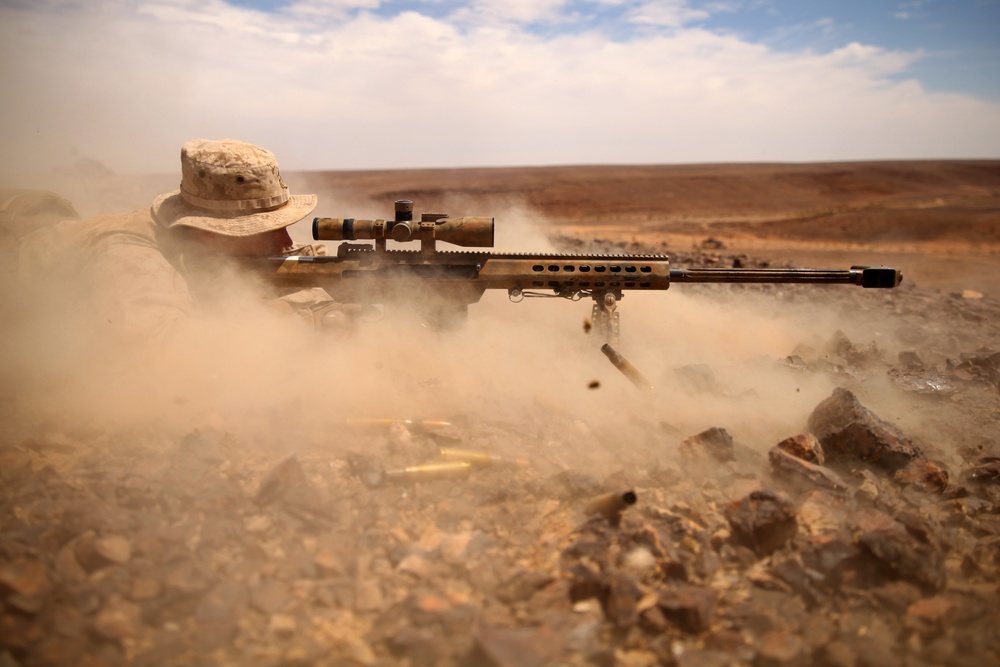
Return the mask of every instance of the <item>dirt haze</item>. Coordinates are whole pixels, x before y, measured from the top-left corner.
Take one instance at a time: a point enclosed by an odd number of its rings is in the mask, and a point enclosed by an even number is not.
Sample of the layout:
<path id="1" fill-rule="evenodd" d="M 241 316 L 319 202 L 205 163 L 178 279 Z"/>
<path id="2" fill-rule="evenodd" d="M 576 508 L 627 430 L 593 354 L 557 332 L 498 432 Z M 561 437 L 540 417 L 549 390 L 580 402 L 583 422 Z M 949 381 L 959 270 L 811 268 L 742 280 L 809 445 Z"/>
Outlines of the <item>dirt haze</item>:
<path id="1" fill-rule="evenodd" d="M 0 665 L 300 665 L 373 667 L 803 665 L 984 665 L 1000 661 L 1000 352 L 1000 243 L 1000 160 L 789 165 L 616 166 L 286 173 L 292 193 L 317 192 L 321 217 L 389 218 L 394 199 L 413 199 L 416 212 L 497 216 L 497 248 L 520 251 L 668 253 L 677 264 L 700 266 L 796 265 L 840 269 L 859 263 L 895 265 L 907 276 L 895 290 L 873 290 L 841 285 L 672 285 L 668 292 L 628 292 L 621 304 L 621 351 L 654 386 L 639 390 L 605 358 L 589 323 L 590 299 L 509 299 L 500 289 L 470 307 L 467 325 L 444 333 L 393 312 L 333 334 L 263 308 L 237 274 L 218 311 L 191 320 L 191 338 L 124 349 L 106 338 L 103 320 L 83 329 L 89 305 L 59 283 L 42 299 L 12 288 L 0 343 Z M 105 169 L 88 169 L 47 183 L 87 215 L 143 207 L 176 185 L 176 177 L 120 177 Z M 291 229 L 297 241 L 310 240 L 307 220 Z"/>

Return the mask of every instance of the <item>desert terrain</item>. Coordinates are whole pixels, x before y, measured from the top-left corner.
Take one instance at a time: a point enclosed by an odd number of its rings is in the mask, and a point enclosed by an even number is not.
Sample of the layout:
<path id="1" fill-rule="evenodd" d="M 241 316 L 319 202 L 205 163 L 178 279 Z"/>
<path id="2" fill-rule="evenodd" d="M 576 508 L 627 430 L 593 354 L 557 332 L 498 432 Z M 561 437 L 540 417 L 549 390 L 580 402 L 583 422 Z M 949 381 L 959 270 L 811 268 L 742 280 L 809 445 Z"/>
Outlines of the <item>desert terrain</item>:
<path id="1" fill-rule="evenodd" d="M 318 216 L 388 218 L 394 199 L 413 199 L 416 211 L 496 217 L 498 248 L 523 252 L 668 254 L 677 266 L 809 267 L 894 266 L 905 276 L 896 289 L 794 285 L 674 285 L 666 293 L 629 293 L 621 300 L 621 352 L 653 386 L 636 387 L 606 359 L 588 326 L 590 303 L 487 294 L 458 331 L 440 332 L 386 312 L 337 335 L 317 335 L 251 312 L 214 325 L 225 343 L 179 350 L 150 345 L 137 354 L 79 338 L 37 304 L 5 305 L 0 416 L 0 666 L 83 665 L 635 666 L 974 665 L 1000 660 L 1000 160 L 808 164 L 605 166 L 293 173 L 285 176 L 293 192 L 319 193 Z M 83 216 L 140 207 L 176 185 L 176 176 L 130 177 L 80 168 L 55 175 L 45 186 L 70 199 Z M 308 224 L 298 224 L 292 237 L 307 242 Z"/>

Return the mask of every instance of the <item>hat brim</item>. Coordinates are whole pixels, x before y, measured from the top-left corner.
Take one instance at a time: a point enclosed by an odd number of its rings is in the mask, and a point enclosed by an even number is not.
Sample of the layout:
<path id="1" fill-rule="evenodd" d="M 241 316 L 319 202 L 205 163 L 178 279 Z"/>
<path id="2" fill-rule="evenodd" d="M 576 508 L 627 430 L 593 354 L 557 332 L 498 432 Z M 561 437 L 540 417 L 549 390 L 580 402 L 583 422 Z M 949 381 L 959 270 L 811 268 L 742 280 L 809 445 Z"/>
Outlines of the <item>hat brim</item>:
<path id="1" fill-rule="evenodd" d="M 151 215 L 161 225 L 167 228 L 190 227 L 228 236 L 250 236 L 284 228 L 306 217 L 317 207 L 317 195 L 291 195 L 288 201 L 280 207 L 269 211 L 262 211 L 249 214 L 213 214 L 189 205 L 181 198 L 179 190 L 156 197 L 151 207 Z"/>

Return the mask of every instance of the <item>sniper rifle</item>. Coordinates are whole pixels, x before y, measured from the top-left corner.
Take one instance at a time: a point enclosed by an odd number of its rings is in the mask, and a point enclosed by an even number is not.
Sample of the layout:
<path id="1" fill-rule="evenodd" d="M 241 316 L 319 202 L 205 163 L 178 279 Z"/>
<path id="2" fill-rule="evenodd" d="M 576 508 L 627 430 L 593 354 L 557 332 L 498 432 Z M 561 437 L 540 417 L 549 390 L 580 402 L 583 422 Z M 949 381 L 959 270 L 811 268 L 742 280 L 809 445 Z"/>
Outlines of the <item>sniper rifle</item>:
<path id="1" fill-rule="evenodd" d="M 396 200 L 394 219 L 314 218 L 312 236 L 319 241 L 343 241 L 332 256 L 283 256 L 250 260 L 260 274 L 278 289 L 324 288 L 336 301 L 360 304 L 413 303 L 432 324 L 445 327 L 464 320 L 469 304 L 478 302 L 487 290 L 506 290 L 511 301 L 518 302 L 527 297 L 561 297 L 573 300 L 589 297 L 593 300 L 591 321 L 597 333 L 608 343 L 617 344 L 620 328 L 618 303 L 629 290 L 666 290 L 673 283 L 771 283 L 848 284 L 871 288 L 893 288 L 901 282 L 901 273 L 894 268 L 854 266 L 847 270 L 805 269 L 671 268 L 667 255 L 633 254 L 506 253 L 483 250 L 494 246 L 494 218 L 485 217 L 449 218 L 446 214 L 426 213 L 414 220 L 412 200 Z M 388 249 L 389 239 L 401 243 L 419 241 L 419 249 Z M 466 251 L 438 250 L 437 241 L 474 249 Z M 350 243 L 361 240 L 375 243 Z"/>

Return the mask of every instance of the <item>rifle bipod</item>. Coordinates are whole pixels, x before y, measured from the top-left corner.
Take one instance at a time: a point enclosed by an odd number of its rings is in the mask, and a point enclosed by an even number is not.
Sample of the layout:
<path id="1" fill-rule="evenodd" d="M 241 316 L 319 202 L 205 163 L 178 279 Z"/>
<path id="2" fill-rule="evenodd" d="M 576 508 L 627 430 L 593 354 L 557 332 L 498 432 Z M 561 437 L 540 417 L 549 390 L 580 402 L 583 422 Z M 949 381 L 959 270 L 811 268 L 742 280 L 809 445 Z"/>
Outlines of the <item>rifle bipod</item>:
<path id="1" fill-rule="evenodd" d="M 606 343 L 617 346 L 620 338 L 620 315 L 616 310 L 619 296 L 611 292 L 595 292 L 591 294 L 594 301 L 592 312 L 592 322 L 597 333 Z"/>

